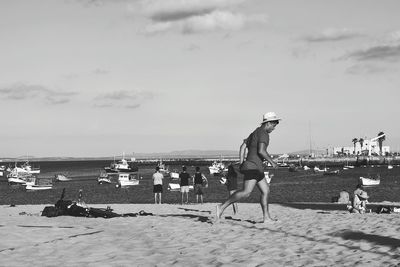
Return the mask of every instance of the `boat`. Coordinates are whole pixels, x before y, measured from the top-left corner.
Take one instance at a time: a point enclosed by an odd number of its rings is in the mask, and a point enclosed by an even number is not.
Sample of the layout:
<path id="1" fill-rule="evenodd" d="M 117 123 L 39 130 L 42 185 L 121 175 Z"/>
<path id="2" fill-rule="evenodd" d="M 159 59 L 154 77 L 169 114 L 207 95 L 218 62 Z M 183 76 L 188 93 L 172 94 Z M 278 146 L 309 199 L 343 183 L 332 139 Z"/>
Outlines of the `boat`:
<path id="1" fill-rule="evenodd" d="M 171 179 L 179 179 L 179 173 L 175 171 L 173 171 L 169 173 Z"/>
<path id="2" fill-rule="evenodd" d="M 25 172 L 18 172 L 18 170 L 14 168 L 11 172 L 7 174 L 7 179 L 9 184 L 12 185 L 26 185 L 27 181 L 31 178 L 33 177 L 33 175 Z"/>
<path id="3" fill-rule="evenodd" d="M 313 170 L 315 172 L 324 172 L 328 169 L 327 168 L 321 169 L 319 167 L 315 166 Z"/>
<path id="4" fill-rule="evenodd" d="M 138 167 L 135 159 L 133 158 L 132 157 L 130 161 L 127 160 L 123 157 L 120 161 L 116 162 L 115 163 L 115 159 L 113 163 L 111 163 L 109 167 L 104 167 L 104 169 L 106 172 L 107 173 L 119 173 L 123 172 L 127 173 L 136 172 L 138 171 Z"/>
<path id="5" fill-rule="evenodd" d="M 224 163 L 223 164 L 221 160 L 220 162 L 214 161 L 212 165 L 207 168 L 209 168 L 210 174 L 216 175 L 220 174 L 224 172 L 227 172 L 227 169 Z"/>
<path id="6" fill-rule="evenodd" d="M 136 179 L 136 174 L 130 173 L 120 173 L 118 177 L 118 182 L 117 187 L 121 187 L 128 186 L 138 185 L 140 180 Z"/>
<path id="7" fill-rule="evenodd" d="M 159 167 L 159 171 L 164 174 L 168 174 L 169 172 L 168 167 L 166 167 L 166 166 L 163 162 L 161 158 L 160 160 L 157 164 L 157 167 Z"/>
<path id="8" fill-rule="evenodd" d="M 53 187 L 52 183 L 50 178 L 38 178 L 34 177 L 27 181 L 26 186 L 26 190 L 28 191 L 47 190 L 52 189 Z"/>
<path id="9" fill-rule="evenodd" d="M 323 175 L 337 175 L 341 172 L 338 170 L 333 170 L 325 169 L 325 172 L 324 170 Z"/>
<path id="10" fill-rule="evenodd" d="M 360 181 L 363 186 L 372 186 L 379 185 L 380 183 L 380 179 L 379 177 L 375 179 L 373 178 L 364 177 L 360 177 Z"/>
<path id="11" fill-rule="evenodd" d="M 99 176 L 98 179 L 98 183 L 101 184 L 110 184 L 111 182 L 111 180 L 108 174 L 104 171 L 102 171 Z"/>
<path id="12" fill-rule="evenodd" d="M 70 181 L 71 179 L 66 176 L 67 175 L 61 174 L 55 174 L 55 180 L 58 181 Z"/>
<path id="13" fill-rule="evenodd" d="M 40 172 L 40 168 L 35 168 L 31 166 L 28 160 L 26 162 L 21 165 L 21 168 L 25 170 L 27 172 L 33 174 L 39 174 Z"/>
<path id="14" fill-rule="evenodd" d="M 168 190 L 171 191 L 180 191 L 180 184 L 178 183 L 169 183 L 168 186 Z M 193 185 L 189 185 L 189 190 L 193 190 L 194 189 Z"/>

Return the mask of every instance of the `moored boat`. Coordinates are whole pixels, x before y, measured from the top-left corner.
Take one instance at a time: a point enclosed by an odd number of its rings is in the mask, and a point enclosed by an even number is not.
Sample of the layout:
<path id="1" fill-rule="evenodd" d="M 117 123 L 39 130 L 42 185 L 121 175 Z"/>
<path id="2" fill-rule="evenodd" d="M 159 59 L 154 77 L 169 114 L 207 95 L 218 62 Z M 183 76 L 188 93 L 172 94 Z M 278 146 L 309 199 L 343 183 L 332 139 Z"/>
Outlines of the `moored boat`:
<path id="1" fill-rule="evenodd" d="M 136 174 L 130 173 L 120 173 L 118 179 L 118 183 L 117 185 L 121 186 L 119 187 L 130 186 L 137 185 L 139 184 L 139 180 L 136 178 L 137 176 Z"/>
<path id="2" fill-rule="evenodd" d="M 111 163 L 109 167 L 104 167 L 104 169 L 106 172 L 107 173 L 118 173 L 125 172 L 127 173 L 132 172 L 136 172 L 138 171 L 138 167 L 134 158 L 133 158 L 129 161 L 127 160 L 123 157 L 120 161 Z"/>
<path id="3" fill-rule="evenodd" d="M 380 178 L 375 179 L 371 178 L 364 177 L 360 177 L 360 181 L 363 186 L 372 186 L 379 185 L 380 183 Z"/>
<path id="4" fill-rule="evenodd" d="M 212 174 L 217 175 L 227 171 L 227 169 L 224 163 L 223 164 L 221 160 L 220 162 L 214 161 L 212 165 L 208 167 L 211 175 Z"/>
<path id="5" fill-rule="evenodd" d="M 104 171 L 102 172 L 101 172 L 98 178 L 98 183 L 101 184 L 111 184 L 111 180 L 108 174 Z"/>

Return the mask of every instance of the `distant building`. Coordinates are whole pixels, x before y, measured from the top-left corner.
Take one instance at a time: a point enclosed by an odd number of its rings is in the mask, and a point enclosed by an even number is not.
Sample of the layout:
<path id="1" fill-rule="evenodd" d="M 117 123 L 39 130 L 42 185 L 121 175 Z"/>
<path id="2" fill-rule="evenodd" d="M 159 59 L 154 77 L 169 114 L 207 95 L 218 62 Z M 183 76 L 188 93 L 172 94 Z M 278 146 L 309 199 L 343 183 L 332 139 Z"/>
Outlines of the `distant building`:
<path id="1" fill-rule="evenodd" d="M 355 145 L 343 147 L 334 147 L 333 150 L 333 154 L 336 155 L 340 154 L 353 155 L 361 155 L 363 154 L 368 155 L 369 147 L 370 144 L 371 146 L 371 153 L 374 154 L 380 154 L 379 144 L 378 141 L 376 141 L 364 140 L 362 148 L 360 143 L 358 141 Z M 382 146 L 382 152 L 384 156 L 386 153 L 390 153 L 390 147 L 388 146 Z"/>

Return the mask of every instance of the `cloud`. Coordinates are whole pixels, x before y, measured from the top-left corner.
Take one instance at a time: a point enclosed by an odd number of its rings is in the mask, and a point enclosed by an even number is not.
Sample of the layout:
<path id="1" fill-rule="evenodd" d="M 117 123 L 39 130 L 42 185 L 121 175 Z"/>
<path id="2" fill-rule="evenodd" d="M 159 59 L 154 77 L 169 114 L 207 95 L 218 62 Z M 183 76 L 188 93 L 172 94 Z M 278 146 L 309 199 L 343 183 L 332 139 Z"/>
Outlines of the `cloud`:
<path id="1" fill-rule="evenodd" d="M 309 35 L 304 37 L 303 39 L 308 42 L 325 42 L 338 41 L 350 39 L 362 36 L 362 34 L 353 30 L 352 30 L 345 28 L 340 29 L 334 28 L 329 28 L 324 30 L 320 33 Z"/>
<path id="2" fill-rule="evenodd" d="M 142 31 L 146 34 L 155 34 L 174 30 L 184 34 L 193 33 L 201 33 L 222 30 L 235 31 L 250 25 L 256 25 L 263 24 L 268 20 L 265 14 L 257 14 L 247 15 L 233 10 L 236 6 L 245 1 L 241 0 L 182 0 L 178 1 L 174 0 L 152 0 L 150 1 L 142 1 L 141 6 L 142 14 L 148 18 L 149 22 Z"/>
<path id="3" fill-rule="evenodd" d="M 0 89 L 0 97 L 6 99 L 18 101 L 25 100 L 40 99 L 45 101 L 46 103 L 54 105 L 59 104 L 63 104 L 69 102 L 73 96 L 77 94 L 76 92 L 59 91 L 53 90 L 41 85 L 29 85 L 21 83 L 17 83 L 19 84 L 15 84 L 1 88 Z"/>
<path id="4" fill-rule="evenodd" d="M 348 69 L 347 67 L 346 73 L 355 75 L 362 74 L 374 74 L 384 72 L 388 69 L 380 66 L 376 66 L 371 64 L 356 64 L 352 66 L 351 65 Z"/>
<path id="5" fill-rule="evenodd" d="M 130 109 L 139 107 L 144 103 L 154 98 L 154 93 L 147 91 L 142 91 L 130 90 L 132 91 L 124 90 L 120 90 L 111 92 L 99 95 L 94 98 L 95 104 L 92 106 L 102 108 L 121 107 L 130 108 Z"/>
<path id="6" fill-rule="evenodd" d="M 355 51 L 351 53 L 348 54 L 345 58 L 357 60 L 355 61 L 379 61 L 396 62 L 400 60 L 400 43 L 395 45 L 391 44 L 385 45 L 385 44 L 373 46 L 366 49 Z"/>

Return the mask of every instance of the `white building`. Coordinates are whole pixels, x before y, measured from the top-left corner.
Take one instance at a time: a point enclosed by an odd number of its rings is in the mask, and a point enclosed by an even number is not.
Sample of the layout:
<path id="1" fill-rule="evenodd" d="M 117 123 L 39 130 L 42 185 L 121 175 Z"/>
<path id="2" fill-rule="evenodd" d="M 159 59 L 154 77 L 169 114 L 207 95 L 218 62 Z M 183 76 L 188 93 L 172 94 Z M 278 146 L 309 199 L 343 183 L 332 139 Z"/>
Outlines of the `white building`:
<path id="1" fill-rule="evenodd" d="M 355 155 L 368 154 L 370 147 L 368 146 L 371 146 L 371 154 L 380 154 L 379 144 L 378 141 L 376 141 L 364 140 L 362 147 L 360 143 L 358 141 L 355 145 L 355 149 L 354 150 L 354 145 L 350 146 L 342 147 L 334 147 L 333 150 L 333 154 L 336 155 L 342 153 L 349 155 Z M 382 146 L 382 154 L 385 155 L 386 153 L 390 153 L 390 147 L 388 146 Z"/>

